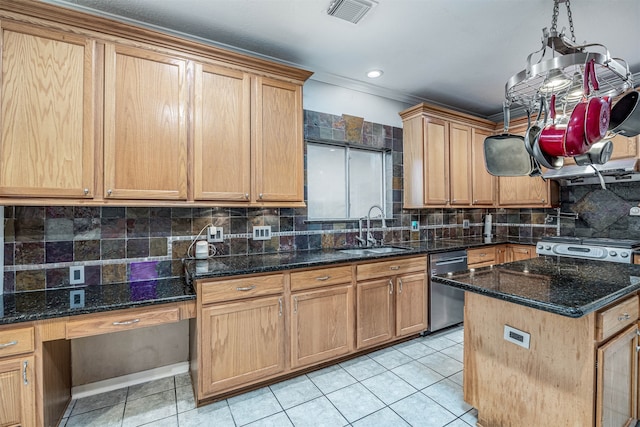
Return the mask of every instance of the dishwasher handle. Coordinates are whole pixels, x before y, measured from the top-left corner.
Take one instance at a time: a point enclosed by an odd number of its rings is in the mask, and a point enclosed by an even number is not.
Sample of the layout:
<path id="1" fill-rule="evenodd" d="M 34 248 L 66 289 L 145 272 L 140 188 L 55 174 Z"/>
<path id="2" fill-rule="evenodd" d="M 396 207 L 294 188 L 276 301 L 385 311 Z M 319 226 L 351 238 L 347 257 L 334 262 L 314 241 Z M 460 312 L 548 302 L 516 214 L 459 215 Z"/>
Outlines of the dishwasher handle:
<path id="1" fill-rule="evenodd" d="M 462 257 L 433 262 L 435 266 L 439 266 L 455 264 L 463 263 L 466 264 L 467 262 L 467 257 L 465 256 L 463 257 Z"/>

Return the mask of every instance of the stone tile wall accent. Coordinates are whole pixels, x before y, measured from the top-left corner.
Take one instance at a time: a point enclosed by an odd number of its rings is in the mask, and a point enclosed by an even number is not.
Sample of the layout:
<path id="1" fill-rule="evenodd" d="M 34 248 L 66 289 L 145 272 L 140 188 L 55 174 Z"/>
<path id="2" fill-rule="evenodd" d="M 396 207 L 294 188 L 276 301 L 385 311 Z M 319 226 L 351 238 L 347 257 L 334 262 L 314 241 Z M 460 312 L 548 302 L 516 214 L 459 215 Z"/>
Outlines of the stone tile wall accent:
<path id="1" fill-rule="evenodd" d="M 85 283 L 94 285 L 152 278 L 182 276 L 182 262 L 194 238 L 208 224 L 224 227 L 225 241 L 215 245 L 219 255 L 242 255 L 352 246 L 358 233 L 358 221 L 328 222 L 307 222 L 307 208 L 192 208 L 47 206 L 33 207 L 5 206 L 4 293 L 69 287 L 69 266 L 85 265 Z M 480 236 L 483 231 L 483 218 L 488 212 L 493 214 L 494 234 L 517 237 L 537 237 L 558 232 L 555 223 L 546 223 L 545 218 L 555 210 L 515 209 L 437 209 L 403 210 L 402 129 L 369 122 L 357 117 L 305 111 L 305 138 L 390 149 L 392 161 L 388 172 L 392 179 L 387 199 L 392 205 L 393 218 L 387 221 L 388 228 L 382 230 L 380 220 L 371 221 L 375 239 L 397 244 L 411 240 Z M 252 226 L 271 225 L 273 238 L 264 242 L 250 239 Z M 412 220 L 419 221 L 419 231 L 413 232 L 410 228 Z M 463 219 L 469 219 L 470 229 L 462 229 Z"/>

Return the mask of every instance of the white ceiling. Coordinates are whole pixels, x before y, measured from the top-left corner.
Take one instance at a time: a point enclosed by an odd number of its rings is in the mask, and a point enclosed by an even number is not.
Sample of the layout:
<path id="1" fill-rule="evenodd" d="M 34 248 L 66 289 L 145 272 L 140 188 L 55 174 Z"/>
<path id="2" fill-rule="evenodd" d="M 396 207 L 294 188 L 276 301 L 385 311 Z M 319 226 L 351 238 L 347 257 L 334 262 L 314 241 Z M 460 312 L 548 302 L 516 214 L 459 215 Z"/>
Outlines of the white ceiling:
<path id="1" fill-rule="evenodd" d="M 542 28 L 551 26 L 553 0 L 381 0 L 357 25 L 325 14 L 331 0 L 46 0 L 52 2 L 99 14 L 136 22 L 187 35 L 298 66 L 314 72 L 314 79 L 410 103 L 433 102 L 485 117 L 495 117 L 501 113 L 506 80 L 524 68 L 527 55 L 541 47 Z M 636 76 L 640 71 L 640 0 L 574 0 L 571 5 L 577 42 L 605 44 L 613 56 L 625 59 Z M 565 4 L 561 4 L 557 29 L 569 28 Z M 367 79 L 365 73 L 374 68 L 384 69 L 384 75 L 376 80 Z"/>

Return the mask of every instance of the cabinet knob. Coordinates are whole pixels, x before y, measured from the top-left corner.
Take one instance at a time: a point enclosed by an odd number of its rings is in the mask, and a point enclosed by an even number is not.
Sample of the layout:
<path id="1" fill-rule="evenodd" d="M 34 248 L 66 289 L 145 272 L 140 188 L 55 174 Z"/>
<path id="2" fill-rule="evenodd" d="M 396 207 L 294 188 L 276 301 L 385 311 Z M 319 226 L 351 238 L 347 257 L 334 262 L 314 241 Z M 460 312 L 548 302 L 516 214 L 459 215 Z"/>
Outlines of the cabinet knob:
<path id="1" fill-rule="evenodd" d="M 262 199 L 263 197 L 263 193 L 260 193 L 259 195 L 259 199 Z"/>
<path id="2" fill-rule="evenodd" d="M 244 199 L 249 199 L 249 193 L 245 193 L 244 197 L 246 198 Z"/>
<path id="3" fill-rule="evenodd" d="M 544 203 L 545 203 L 545 199 L 541 199 L 541 202 Z"/>
<path id="4" fill-rule="evenodd" d="M 85 194 L 83 195 L 87 195 L 89 194 L 89 190 L 88 188 L 84 188 L 83 193 Z"/>
<path id="5" fill-rule="evenodd" d="M 110 196 L 111 196 L 112 192 L 112 189 L 108 189 L 107 191 L 107 195 Z"/>

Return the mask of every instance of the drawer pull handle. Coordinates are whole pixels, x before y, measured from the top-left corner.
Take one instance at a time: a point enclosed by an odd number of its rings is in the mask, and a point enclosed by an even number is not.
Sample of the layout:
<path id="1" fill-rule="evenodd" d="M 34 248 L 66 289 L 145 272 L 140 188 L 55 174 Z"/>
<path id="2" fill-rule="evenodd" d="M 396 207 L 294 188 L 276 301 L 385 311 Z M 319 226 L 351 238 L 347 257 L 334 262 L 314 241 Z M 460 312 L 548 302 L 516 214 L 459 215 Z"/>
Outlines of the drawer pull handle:
<path id="1" fill-rule="evenodd" d="M 298 298 L 296 297 L 294 297 L 294 314 L 297 314 L 298 308 Z"/>
<path id="2" fill-rule="evenodd" d="M 622 315 L 618 317 L 618 320 L 621 321 L 629 320 L 632 317 L 627 313 L 623 313 Z"/>
<path id="3" fill-rule="evenodd" d="M 393 291 L 394 287 L 393 283 L 391 279 L 389 279 L 389 288 L 390 286 L 389 294 L 393 294 Z"/>
<path id="4" fill-rule="evenodd" d="M 399 285 L 398 289 L 398 293 L 401 294 L 403 289 L 403 284 L 402 279 L 398 279 Z"/>
<path id="5" fill-rule="evenodd" d="M 281 317 L 282 316 L 283 308 L 282 298 L 279 298 L 278 303 L 279 301 L 279 317 Z"/>
<path id="6" fill-rule="evenodd" d="M 330 279 L 331 276 L 324 276 L 320 277 L 317 277 L 316 280 L 321 281 L 325 281 L 329 279 Z"/>
<path id="7" fill-rule="evenodd" d="M 117 321 L 112 323 L 112 325 L 117 326 L 124 326 L 134 324 L 140 322 L 140 319 L 137 318 L 132 320 L 119 322 Z"/>
<path id="8" fill-rule="evenodd" d="M 256 288 L 256 285 L 250 285 L 252 286 L 244 287 L 237 287 L 236 290 L 239 291 L 250 291 Z"/>
<path id="9" fill-rule="evenodd" d="M 398 270 L 401 268 L 398 266 L 392 266 L 391 265 L 390 270 Z"/>
<path id="10" fill-rule="evenodd" d="M 15 340 L 6 343 L 0 344 L 0 348 L 4 348 L 19 344 L 17 343 L 19 342 Z"/>
<path id="11" fill-rule="evenodd" d="M 24 361 L 23 364 L 23 381 L 24 385 L 28 385 L 27 370 L 28 365 L 28 361 Z"/>

